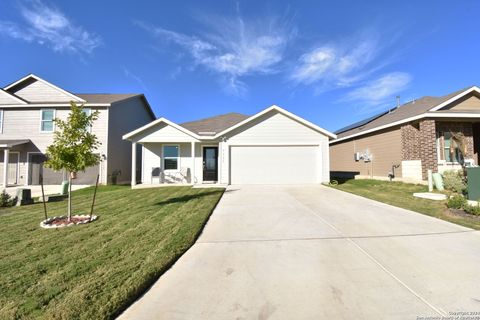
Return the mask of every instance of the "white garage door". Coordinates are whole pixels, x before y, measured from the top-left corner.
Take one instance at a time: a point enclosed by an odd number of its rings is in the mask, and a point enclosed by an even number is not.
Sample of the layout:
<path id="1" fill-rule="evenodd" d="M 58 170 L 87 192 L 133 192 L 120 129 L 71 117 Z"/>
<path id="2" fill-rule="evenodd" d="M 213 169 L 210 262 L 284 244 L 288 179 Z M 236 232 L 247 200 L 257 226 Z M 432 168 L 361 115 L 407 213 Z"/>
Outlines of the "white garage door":
<path id="1" fill-rule="evenodd" d="M 320 151 L 318 146 L 232 146 L 230 155 L 231 167 L 231 184 L 291 184 L 318 183 L 318 178 L 317 173 L 319 169 L 317 165 L 321 158 L 319 155 Z"/>

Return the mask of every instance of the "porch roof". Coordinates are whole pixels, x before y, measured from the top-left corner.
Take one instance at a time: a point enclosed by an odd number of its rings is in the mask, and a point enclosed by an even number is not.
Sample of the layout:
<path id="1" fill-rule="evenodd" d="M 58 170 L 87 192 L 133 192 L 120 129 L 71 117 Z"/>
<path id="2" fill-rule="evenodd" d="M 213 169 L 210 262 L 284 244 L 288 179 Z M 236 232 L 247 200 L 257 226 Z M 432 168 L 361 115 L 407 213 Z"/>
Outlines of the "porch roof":
<path id="1" fill-rule="evenodd" d="M 0 148 L 10 148 L 14 146 L 25 144 L 30 142 L 30 140 L 28 139 L 23 139 L 21 140 L 0 140 Z"/>

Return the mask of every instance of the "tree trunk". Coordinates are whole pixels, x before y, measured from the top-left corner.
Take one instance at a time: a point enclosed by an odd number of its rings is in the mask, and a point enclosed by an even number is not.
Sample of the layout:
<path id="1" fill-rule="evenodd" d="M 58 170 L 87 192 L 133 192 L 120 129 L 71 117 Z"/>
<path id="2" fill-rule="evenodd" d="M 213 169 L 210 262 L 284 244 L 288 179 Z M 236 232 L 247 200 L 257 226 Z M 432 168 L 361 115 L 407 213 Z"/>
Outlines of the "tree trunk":
<path id="1" fill-rule="evenodd" d="M 71 195 L 72 181 L 71 175 L 69 175 L 68 199 L 68 219 L 69 223 L 71 221 L 72 205 Z"/>

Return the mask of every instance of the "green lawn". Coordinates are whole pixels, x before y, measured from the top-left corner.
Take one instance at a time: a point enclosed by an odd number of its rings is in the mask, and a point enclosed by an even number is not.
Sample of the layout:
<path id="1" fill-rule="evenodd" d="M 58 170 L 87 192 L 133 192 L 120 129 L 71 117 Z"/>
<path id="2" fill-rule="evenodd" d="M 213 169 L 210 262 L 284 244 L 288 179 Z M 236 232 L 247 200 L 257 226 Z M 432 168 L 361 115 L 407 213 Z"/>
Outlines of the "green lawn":
<path id="1" fill-rule="evenodd" d="M 43 205 L 39 204 L 0 210 L 0 319 L 40 318 L 45 319 L 112 319 L 133 302 L 193 244 L 223 193 L 223 189 L 193 189 L 189 187 L 171 187 L 132 190 L 124 186 L 105 186 L 98 189 L 96 210 L 99 220 L 87 225 L 48 230 L 40 228 L 39 224 L 43 217 Z M 94 189 L 89 188 L 74 192 L 73 204 L 75 213 L 88 213 Z M 47 204 L 51 216 L 65 214 L 67 201 Z"/>
<path id="2" fill-rule="evenodd" d="M 446 208 L 445 201 L 435 201 L 413 197 L 413 193 L 418 192 L 428 192 L 427 186 L 422 185 L 405 183 L 363 179 L 353 180 L 354 179 L 341 182 L 337 185 L 331 187 L 368 198 L 399 207 L 407 209 L 448 221 L 464 226 L 476 229 L 480 229 L 480 220 L 474 218 L 454 216 L 446 212 Z"/>

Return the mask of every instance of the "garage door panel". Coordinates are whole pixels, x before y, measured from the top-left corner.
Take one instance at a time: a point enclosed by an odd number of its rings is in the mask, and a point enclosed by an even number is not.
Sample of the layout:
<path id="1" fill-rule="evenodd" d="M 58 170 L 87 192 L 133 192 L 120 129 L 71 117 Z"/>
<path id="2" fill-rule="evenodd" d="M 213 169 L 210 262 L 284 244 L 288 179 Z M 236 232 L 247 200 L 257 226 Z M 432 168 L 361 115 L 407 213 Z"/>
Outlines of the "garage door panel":
<path id="1" fill-rule="evenodd" d="M 318 158 L 319 148 L 316 146 L 232 146 L 230 151 L 231 161 L 231 184 L 291 184 L 314 183 L 318 181 L 317 176 Z"/>

